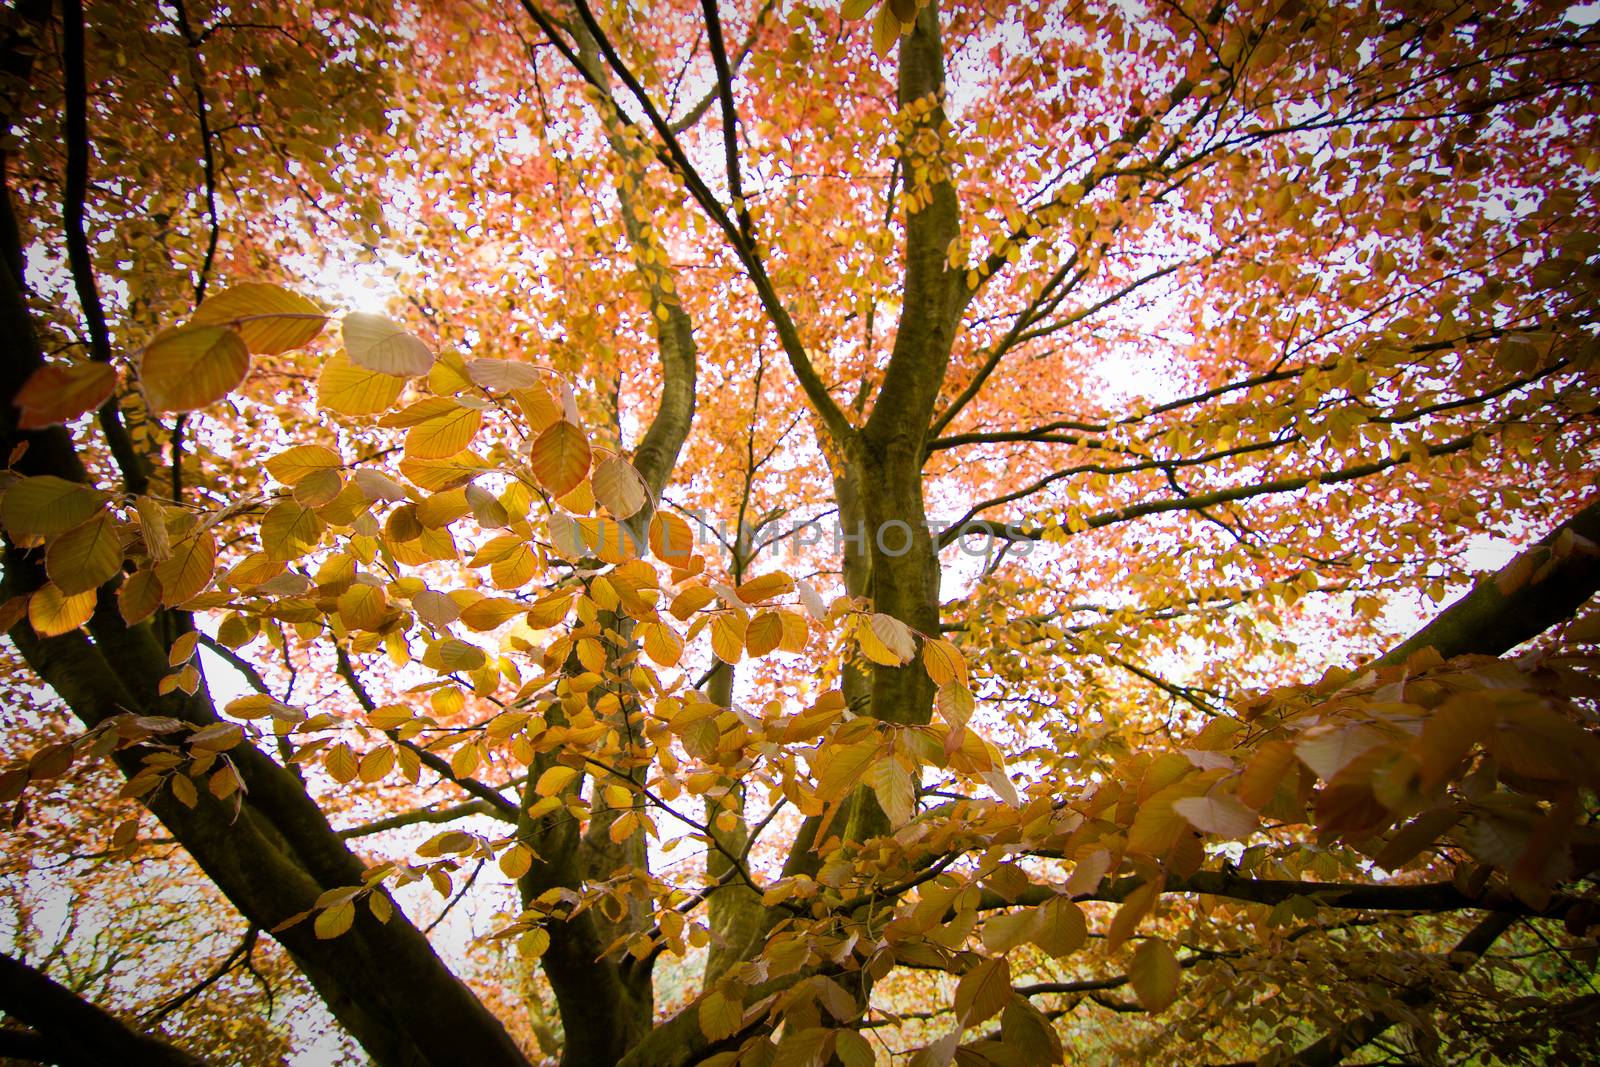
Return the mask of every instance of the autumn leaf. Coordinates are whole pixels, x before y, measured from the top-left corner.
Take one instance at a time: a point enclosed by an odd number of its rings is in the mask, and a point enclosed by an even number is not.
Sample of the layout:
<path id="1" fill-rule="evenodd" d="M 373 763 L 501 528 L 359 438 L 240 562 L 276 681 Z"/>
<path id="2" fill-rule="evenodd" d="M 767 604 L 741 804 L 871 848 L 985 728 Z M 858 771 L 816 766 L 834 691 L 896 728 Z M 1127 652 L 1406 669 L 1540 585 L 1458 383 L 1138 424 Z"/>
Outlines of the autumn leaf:
<path id="1" fill-rule="evenodd" d="M 587 438 L 580 427 L 566 420 L 559 420 L 548 427 L 533 442 L 530 453 L 530 465 L 535 477 L 546 490 L 556 496 L 563 496 L 583 481 L 589 470 L 591 455 Z"/>
<path id="2" fill-rule="evenodd" d="M 954 1003 L 955 1014 L 964 1027 L 976 1026 L 1001 1011 L 1012 995 L 1009 963 L 1004 956 L 983 960 L 963 975 L 957 985 Z"/>
<path id="3" fill-rule="evenodd" d="M 650 501 L 649 490 L 643 478 L 630 462 L 618 456 L 609 456 L 596 466 L 591 479 L 595 496 L 601 506 L 618 519 L 630 518 L 644 508 Z"/>
<path id="4" fill-rule="evenodd" d="M 123 560 L 123 548 L 116 524 L 107 513 L 102 512 L 90 520 L 66 532 L 51 542 L 46 553 L 46 570 L 51 580 L 65 594 L 69 596 L 94 590 L 118 572 Z"/>
<path id="5" fill-rule="evenodd" d="M 193 325 L 164 331 L 144 349 L 139 361 L 139 378 L 152 409 L 159 412 L 194 411 L 217 402 L 240 385 L 250 369 L 250 354 L 238 332 L 222 326 Z"/>
<path id="6" fill-rule="evenodd" d="M 717 1042 L 738 1032 L 743 1022 L 743 1006 L 721 990 L 713 990 L 699 1001 L 696 1012 L 702 1034 L 710 1041 Z"/>
<path id="7" fill-rule="evenodd" d="M 49 475 L 21 479 L 11 484 L 0 498 L 0 518 L 11 537 L 21 540 L 36 538 L 47 539 L 56 537 L 87 521 L 99 511 L 108 498 L 106 494 L 84 484 Z"/>
<path id="8" fill-rule="evenodd" d="M 72 421 L 87 412 L 97 409 L 111 397 L 117 384 L 117 373 L 110 365 L 96 362 L 82 362 L 67 365 L 52 363 L 38 368 L 16 394 L 15 404 L 20 410 L 18 425 L 19 429 L 29 430 Z"/>
<path id="9" fill-rule="evenodd" d="M 196 310 L 191 320 L 192 324 L 226 326 L 236 331 L 250 352 L 263 355 L 275 355 L 305 346 L 318 336 L 329 318 L 317 304 L 277 285 L 266 283 L 241 283 L 206 299 Z"/>
<path id="10" fill-rule="evenodd" d="M 1172 802 L 1172 808 L 1192 824 L 1199 831 L 1225 838 L 1238 839 L 1246 837 L 1258 827 L 1257 815 L 1237 800 L 1225 794 L 1210 794 L 1203 796 L 1178 798 Z"/>
<path id="11" fill-rule="evenodd" d="M 1129 972 L 1129 980 L 1141 1005 L 1151 1012 L 1163 1011 L 1175 1001 L 1181 978 L 1181 966 L 1164 940 L 1146 937 L 1135 950 Z"/>
<path id="12" fill-rule="evenodd" d="M 69 595 L 52 583 L 47 583 L 33 593 L 28 602 L 28 621 L 39 637 L 50 637 L 70 632 L 87 623 L 94 611 L 96 597 L 93 589 L 76 594 Z"/>
<path id="13" fill-rule="evenodd" d="M 340 353 L 324 362 L 318 379 L 317 398 L 320 407 L 347 416 L 368 416 L 389 410 L 402 394 L 406 384 L 406 378 L 357 366 L 347 355 Z"/>
<path id="14" fill-rule="evenodd" d="M 383 316 L 369 313 L 351 312 L 344 317 L 341 328 L 342 338 L 346 353 L 354 367 L 402 378 L 408 378 L 426 374 L 433 364 L 434 356 L 426 344 L 402 327 Z"/>

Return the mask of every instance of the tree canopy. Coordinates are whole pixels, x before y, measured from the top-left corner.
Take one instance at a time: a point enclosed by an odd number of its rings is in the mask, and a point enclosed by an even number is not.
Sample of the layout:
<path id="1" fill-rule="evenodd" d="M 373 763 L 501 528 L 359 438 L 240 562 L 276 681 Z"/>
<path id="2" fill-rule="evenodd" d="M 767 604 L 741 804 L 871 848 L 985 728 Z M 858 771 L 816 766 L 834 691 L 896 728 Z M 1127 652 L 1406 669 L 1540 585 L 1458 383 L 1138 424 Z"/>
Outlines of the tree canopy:
<path id="1" fill-rule="evenodd" d="M 1600 325 L 1600 34 L 1593 6 L 1563 0 L 1286 2 L 893 0 L 266 2 L 18 0 L 0 18 L 0 323 L 0 523 L 4 533 L 0 737 L 0 1056 L 55 1064 L 348 1062 L 596 1067 L 1004 1067 L 1063 1062 L 1534 1064 L 1599 1057 L 1600 799 L 1600 499 L 1595 496 Z"/>

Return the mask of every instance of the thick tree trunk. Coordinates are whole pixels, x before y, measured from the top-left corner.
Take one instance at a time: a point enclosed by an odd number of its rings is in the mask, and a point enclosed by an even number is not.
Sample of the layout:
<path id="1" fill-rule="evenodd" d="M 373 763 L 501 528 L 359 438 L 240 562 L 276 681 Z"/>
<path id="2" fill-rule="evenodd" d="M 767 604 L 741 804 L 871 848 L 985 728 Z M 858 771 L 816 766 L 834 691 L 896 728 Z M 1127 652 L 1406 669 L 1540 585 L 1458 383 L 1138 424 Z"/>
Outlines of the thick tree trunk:
<path id="1" fill-rule="evenodd" d="M 420 932 L 399 911 L 384 925 L 363 912 L 350 932 L 336 940 L 317 940 L 308 921 L 276 934 L 341 1022 L 379 1064 L 409 1067 L 457 1062 L 521 1065 L 527 1062 L 501 1024 L 443 964 Z M 228 751 L 246 783 L 237 807 L 202 792 L 195 808 L 184 807 L 163 789 L 145 802 L 249 921 L 267 930 L 309 907 L 324 890 L 361 884 L 365 864 L 343 844 L 295 776 L 246 741 Z M 24 620 L 9 632 L 27 663 L 89 728 L 119 714 L 168 715 L 199 727 L 219 721 L 203 687 L 195 696 L 158 693 L 159 682 L 169 671 L 166 651 L 149 623 L 126 627 L 114 603 L 113 584 L 104 588 L 89 631 L 41 639 Z M 22 474 L 89 480 L 65 430 L 18 431 L 13 397 L 43 360 L 17 274 L 0 268 L 0 329 L 10 342 L 10 353 L 0 366 L 0 451 L 27 446 L 14 467 Z M 30 594 L 45 582 L 35 554 L 7 544 L 2 598 Z M 117 763 L 130 777 L 143 767 L 141 748 L 118 752 Z M 20 263 L 15 248 L 2 259 Z M 9 200 L 0 209 L 10 216 Z"/>

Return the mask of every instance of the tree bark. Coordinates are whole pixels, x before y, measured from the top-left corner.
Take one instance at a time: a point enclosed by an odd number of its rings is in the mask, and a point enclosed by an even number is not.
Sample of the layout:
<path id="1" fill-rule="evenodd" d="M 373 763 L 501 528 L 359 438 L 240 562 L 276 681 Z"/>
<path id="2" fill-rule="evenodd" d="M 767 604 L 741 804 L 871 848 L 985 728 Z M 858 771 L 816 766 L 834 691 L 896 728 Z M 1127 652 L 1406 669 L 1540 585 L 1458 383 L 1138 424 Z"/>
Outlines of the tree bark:
<path id="1" fill-rule="evenodd" d="M 1600 499 L 1596 499 L 1494 575 L 1481 579 L 1472 590 L 1456 600 L 1419 631 L 1383 655 L 1374 666 L 1399 665 L 1421 650 L 1433 647 L 1444 659 L 1471 654 L 1499 656 L 1573 616 L 1600 587 Z"/>
<path id="2" fill-rule="evenodd" d="M 0 1046 L 0 1056 L 15 1055 L 19 1058 L 74 1067 L 100 1067 L 104 1064 L 115 1063 L 156 1067 L 203 1067 L 204 1061 L 153 1036 L 135 1031 L 110 1014 L 21 961 L 0 952 L 0 1008 L 7 1016 L 31 1028 L 32 1033 L 19 1035 L 27 1040 L 14 1053 Z"/>
<path id="3" fill-rule="evenodd" d="M 350 932 L 336 940 L 317 940 L 308 921 L 276 934 L 341 1022 L 379 1064 L 408 1066 L 466 1061 L 520 1066 L 527 1062 L 502 1025 L 439 959 L 427 940 L 399 911 L 385 925 L 363 912 Z M 145 798 L 147 805 L 249 921 L 267 930 L 309 907 L 324 890 L 361 884 L 365 864 L 345 846 L 297 778 L 246 740 L 229 751 L 246 784 L 237 809 L 203 791 L 193 810 L 162 791 Z M 116 607 L 112 581 L 103 590 L 89 630 L 41 639 L 24 619 L 9 634 L 30 667 L 89 728 L 122 713 L 172 716 L 197 727 L 220 721 L 203 686 L 194 696 L 158 693 L 159 681 L 169 672 L 166 651 L 149 622 L 126 627 Z M 0 449 L 9 455 L 26 445 L 14 468 L 24 475 L 50 475 L 87 484 L 88 474 L 64 428 L 19 431 L 14 396 L 44 360 L 17 275 L 0 270 L 0 326 L 12 349 L 0 366 Z M 46 582 L 36 555 L 7 542 L 0 593 L 6 598 L 30 594 Z M 143 748 L 119 751 L 115 762 L 130 777 L 142 768 Z M 19 249 L 6 249 L 4 262 L 21 261 Z M 0 212 L 13 218 L 8 198 Z M 18 232 L 14 222 L 0 230 Z"/>

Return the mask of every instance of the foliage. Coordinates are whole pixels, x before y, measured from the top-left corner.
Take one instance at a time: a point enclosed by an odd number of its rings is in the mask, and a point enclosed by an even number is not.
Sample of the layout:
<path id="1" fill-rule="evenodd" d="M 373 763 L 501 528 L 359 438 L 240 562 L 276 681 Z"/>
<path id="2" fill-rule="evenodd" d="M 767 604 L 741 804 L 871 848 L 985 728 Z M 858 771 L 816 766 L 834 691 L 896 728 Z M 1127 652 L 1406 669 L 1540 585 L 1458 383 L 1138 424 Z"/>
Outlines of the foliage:
<path id="1" fill-rule="evenodd" d="M 100 5 L 19 3 L 5 26 L 3 314 L 18 355 L 1 373 L 7 713 L 0 798 L 10 808 L 4 1053 L 276 1062 L 316 999 L 376 1063 L 998 1065 L 1114 1060 L 1332 1063 L 1384 1054 L 1514 1063 L 1592 1055 L 1600 741 L 1595 732 L 1600 503 L 1587 501 L 1595 472 L 1597 31 L 1571 4 L 919 4 L 541 5 Z M 396 281 L 389 307 L 350 306 L 353 274 Z M 1498 539 L 1523 549 L 1488 577 L 1473 552 Z M 74 915 L 69 936 L 43 930 L 42 913 Z M 1434 620 L 1397 642 L 1417 608 Z"/>

